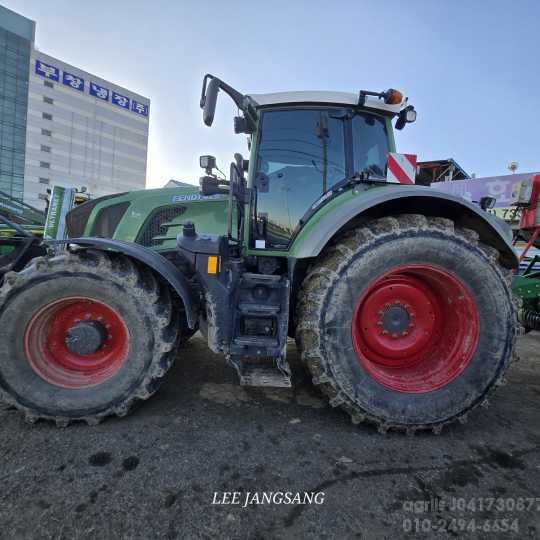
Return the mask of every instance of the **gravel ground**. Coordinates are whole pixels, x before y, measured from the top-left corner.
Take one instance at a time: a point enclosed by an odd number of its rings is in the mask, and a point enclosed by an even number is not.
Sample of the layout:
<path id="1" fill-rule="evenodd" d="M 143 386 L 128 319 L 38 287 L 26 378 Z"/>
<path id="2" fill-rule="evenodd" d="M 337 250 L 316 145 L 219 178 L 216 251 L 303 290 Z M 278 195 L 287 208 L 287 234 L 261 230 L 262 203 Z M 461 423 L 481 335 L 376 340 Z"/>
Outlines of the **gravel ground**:
<path id="1" fill-rule="evenodd" d="M 297 383 L 294 390 L 245 389 L 236 385 L 235 374 L 196 337 L 181 352 L 179 360 L 159 393 L 125 419 L 112 419 L 94 428 L 79 424 L 62 430 L 43 422 L 30 426 L 13 410 L 0 410 L 0 538 L 337 538 L 398 538 L 412 536 L 435 538 L 540 538 L 540 334 L 532 334 L 520 339 L 521 362 L 511 368 L 507 385 L 498 390 L 489 408 L 474 412 L 467 424 L 451 426 L 440 435 L 424 434 L 408 437 L 398 434 L 380 435 L 370 426 L 353 427 L 343 413 L 328 408 L 310 388 L 304 372 L 297 365 L 295 347 L 289 348 Z M 324 503 L 308 505 L 276 504 L 244 504 L 247 492 L 324 492 Z M 212 504 L 223 501 L 224 492 L 239 492 L 239 505 Z M 498 524 L 500 528 L 519 528 L 518 532 L 489 532 Z"/>

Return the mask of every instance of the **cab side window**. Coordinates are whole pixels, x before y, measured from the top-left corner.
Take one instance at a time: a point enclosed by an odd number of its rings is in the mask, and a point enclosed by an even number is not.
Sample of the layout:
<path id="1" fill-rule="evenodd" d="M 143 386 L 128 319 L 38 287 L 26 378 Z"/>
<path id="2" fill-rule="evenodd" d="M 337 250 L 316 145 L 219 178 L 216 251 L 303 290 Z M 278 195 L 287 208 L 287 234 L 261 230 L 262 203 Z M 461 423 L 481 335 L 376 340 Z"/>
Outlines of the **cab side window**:
<path id="1" fill-rule="evenodd" d="M 356 114 L 352 120 L 353 146 L 354 162 L 353 169 L 353 173 L 369 172 L 376 175 L 385 176 L 388 150 L 388 136 L 385 121 L 381 118 L 372 115 L 364 114 Z"/>

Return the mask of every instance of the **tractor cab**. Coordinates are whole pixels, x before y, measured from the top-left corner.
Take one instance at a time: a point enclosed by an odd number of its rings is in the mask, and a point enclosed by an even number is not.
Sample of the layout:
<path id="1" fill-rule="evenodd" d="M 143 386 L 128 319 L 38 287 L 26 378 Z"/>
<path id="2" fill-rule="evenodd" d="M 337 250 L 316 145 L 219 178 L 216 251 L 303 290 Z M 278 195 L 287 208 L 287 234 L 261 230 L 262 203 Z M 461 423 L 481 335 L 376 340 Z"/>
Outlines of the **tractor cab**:
<path id="1" fill-rule="evenodd" d="M 238 153 L 231 165 L 230 180 L 220 178 L 211 172 L 216 160 L 210 156 L 201 156 L 201 166 L 208 172 L 201 180 L 202 195 L 230 193 L 232 198 L 251 203 L 247 210 L 252 222 L 246 228 L 241 219 L 246 212 L 242 207 L 238 212 L 238 226 L 230 230 L 231 235 L 242 235 L 249 248 L 275 251 L 286 250 L 312 211 L 356 179 L 385 181 L 388 152 L 395 152 L 391 120 L 397 116 L 396 128 L 401 129 L 416 118 L 415 110 L 398 91 L 392 89 L 381 93 L 362 91 L 358 94 L 339 92 L 289 92 L 243 95 L 212 75 L 205 76 L 201 98 L 204 124 L 212 125 L 219 89 L 223 90 L 231 97 L 242 113 L 234 119 L 235 133 L 248 133 L 251 152 L 249 163 Z"/>

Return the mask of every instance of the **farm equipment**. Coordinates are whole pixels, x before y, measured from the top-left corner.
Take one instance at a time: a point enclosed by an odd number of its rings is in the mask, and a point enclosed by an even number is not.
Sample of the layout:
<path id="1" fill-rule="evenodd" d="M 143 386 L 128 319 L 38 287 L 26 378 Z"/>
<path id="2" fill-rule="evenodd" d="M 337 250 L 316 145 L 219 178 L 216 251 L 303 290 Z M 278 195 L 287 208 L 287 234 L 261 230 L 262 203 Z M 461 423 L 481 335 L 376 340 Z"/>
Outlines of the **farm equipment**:
<path id="1" fill-rule="evenodd" d="M 14 268 L 22 268 L 36 253 L 35 246 L 40 243 L 39 239 L 42 235 L 46 217 L 45 213 L 13 197 L 7 193 L 0 191 L 0 276 Z"/>
<path id="2" fill-rule="evenodd" d="M 9 271 L 22 269 L 31 259 L 39 255 L 46 254 L 46 249 L 41 240 L 44 237 L 50 240 L 65 238 L 64 229 L 66 213 L 75 206 L 89 200 L 85 190 L 81 191 L 74 188 L 67 188 L 59 186 L 54 186 L 48 192 L 47 210 L 43 211 L 15 198 L 4 192 L 0 191 L 0 283 L 3 276 Z"/>
<path id="3" fill-rule="evenodd" d="M 248 135 L 250 159 L 235 153 L 228 179 L 218 176 L 214 157 L 202 155 L 200 189 L 178 188 L 116 195 L 87 202 L 67 215 L 68 241 L 41 243 L 49 252 L 5 274 L 0 294 L 0 393 L 5 401 L 23 411 L 27 420 L 50 419 L 62 426 L 79 419 L 93 425 L 109 415 L 124 416 L 136 402 L 150 398 L 177 356 L 177 344 L 199 328 L 212 351 L 223 354 L 243 385 L 288 387 L 292 384 L 286 349 L 288 337 L 295 337 L 303 361 L 315 385 L 328 397 L 330 404 L 347 412 L 355 423 L 366 421 L 376 424 L 380 431 L 429 429 L 437 433 L 449 422 L 465 419 L 501 383 L 511 360 L 518 328 L 510 283 L 517 262 L 509 227 L 471 202 L 413 184 L 414 157 L 395 153 L 392 120 L 398 130 L 416 119 L 416 111 L 399 92 L 298 92 L 244 95 L 212 75 L 205 75 L 201 97 L 204 124 L 211 126 L 220 90 L 229 96 L 241 112 L 234 120 L 235 133 Z"/>
<path id="4" fill-rule="evenodd" d="M 540 249 L 540 211 L 538 205 L 540 194 L 540 174 L 529 173 L 462 180 L 435 184 L 436 189 L 464 197 L 481 205 L 490 206 L 490 212 L 498 212 L 513 230 L 513 244 L 519 255 L 519 267 L 512 280 L 512 288 L 520 306 L 518 313 L 518 319 L 525 331 L 540 330 L 540 256 L 537 250 Z"/>
<path id="5" fill-rule="evenodd" d="M 526 331 L 535 330 L 540 331 L 540 271 L 539 267 L 540 257 L 537 251 L 540 247 L 540 211 L 538 203 L 540 198 L 540 175 L 534 175 L 530 180 L 531 187 L 529 200 L 520 206 L 520 217 L 519 226 L 514 237 L 514 246 L 521 246 L 519 257 L 521 271 L 514 278 L 512 285 L 514 293 L 520 299 L 522 304 L 518 313 L 519 320 Z M 531 257 L 527 257 L 532 247 L 536 251 Z"/>

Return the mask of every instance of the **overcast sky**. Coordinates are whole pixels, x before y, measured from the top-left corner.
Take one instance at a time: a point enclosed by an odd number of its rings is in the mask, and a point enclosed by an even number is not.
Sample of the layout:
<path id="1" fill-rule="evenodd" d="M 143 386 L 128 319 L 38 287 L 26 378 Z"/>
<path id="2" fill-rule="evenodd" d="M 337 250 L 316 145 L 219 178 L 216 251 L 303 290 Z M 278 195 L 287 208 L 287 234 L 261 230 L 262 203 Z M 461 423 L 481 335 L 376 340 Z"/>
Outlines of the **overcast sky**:
<path id="1" fill-rule="evenodd" d="M 419 113 L 417 122 L 396 133 L 397 151 L 418 154 L 420 160 L 454 158 L 468 172 L 482 176 L 506 174 L 509 161 L 519 161 L 519 172 L 540 171 L 540 65 L 538 36 L 540 16 L 540 3 L 535 0 L 460 0 L 386 1 L 250 0 L 116 0 L 0 0 L 1 4 L 37 22 L 36 46 L 41 50 L 145 96 L 151 99 L 147 187 L 160 187 L 171 177 L 198 184 L 198 156 L 207 152 L 217 156 L 222 169 L 227 169 L 235 151 L 247 152 L 244 136 L 233 134 L 232 120 L 235 110 L 229 99 L 221 93 L 213 128 L 204 127 L 198 103 L 202 76 L 207 72 L 214 73 L 244 93 L 292 90 L 380 90 L 393 87 L 403 90 Z"/>

